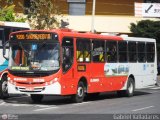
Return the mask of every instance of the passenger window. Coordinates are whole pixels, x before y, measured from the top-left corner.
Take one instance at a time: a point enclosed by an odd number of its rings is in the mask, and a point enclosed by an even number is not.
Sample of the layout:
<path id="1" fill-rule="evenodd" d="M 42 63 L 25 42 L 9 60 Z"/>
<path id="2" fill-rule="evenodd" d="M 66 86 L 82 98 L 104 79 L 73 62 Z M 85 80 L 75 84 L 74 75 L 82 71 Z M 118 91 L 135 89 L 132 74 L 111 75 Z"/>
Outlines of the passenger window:
<path id="1" fill-rule="evenodd" d="M 118 49 L 119 53 L 118 56 L 119 62 L 127 62 L 127 42 L 121 42 L 123 41 L 119 42 L 118 43 Z"/>
<path id="2" fill-rule="evenodd" d="M 2 48 L 3 40 L 3 35 L 4 37 L 3 33 L 3 30 L 0 29 L 0 48 Z"/>
<path id="3" fill-rule="evenodd" d="M 62 46 L 63 58 L 63 64 L 62 62 L 63 72 L 64 72 L 68 71 L 71 67 L 71 66 L 73 63 L 73 56 L 74 58 L 73 49 L 74 51 L 73 46 L 73 38 L 64 38 L 62 42 Z"/>
<path id="4" fill-rule="evenodd" d="M 147 56 L 147 62 L 154 62 L 155 56 L 155 48 L 154 43 L 148 43 L 146 44 Z"/>
<path id="5" fill-rule="evenodd" d="M 76 57 L 78 62 L 90 62 L 91 60 L 91 47 L 90 40 L 88 39 L 77 39 L 76 45 L 77 47 L 76 53 Z"/>
<path id="6" fill-rule="evenodd" d="M 107 62 L 117 62 L 117 42 L 115 41 L 108 41 L 106 44 L 106 56 Z"/>
<path id="7" fill-rule="evenodd" d="M 128 56 L 129 62 L 137 62 L 137 53 L 136 50 L 137 52 L 136 47 L 136 42 L 128 42 Z"/>
<path id="8" fill-rule="evenodd" d="M 5 39 L 4 43 L 9 40 L 9 35 L 11 32 L 11 28 L 5 28 L 4 32 L 5 36 L 4 41 Z"/>
<path id="9" fill-rule="evenodd" d="M 138 45 L 138 62 L 146 62 L 146 58 L 145 49 L 145 43 L 143 42 L 139 42 Z"/>
<path id="10" fill-rule="evenodd" d="M 103 41 L 94 40 L 92 41 L 93 47 L 92 54 L 93 62 L 104 62 L 105 60 L 105 48 L 104 50 L 105 46 L 104 48 L 105 44 L 105 42 Z"/>

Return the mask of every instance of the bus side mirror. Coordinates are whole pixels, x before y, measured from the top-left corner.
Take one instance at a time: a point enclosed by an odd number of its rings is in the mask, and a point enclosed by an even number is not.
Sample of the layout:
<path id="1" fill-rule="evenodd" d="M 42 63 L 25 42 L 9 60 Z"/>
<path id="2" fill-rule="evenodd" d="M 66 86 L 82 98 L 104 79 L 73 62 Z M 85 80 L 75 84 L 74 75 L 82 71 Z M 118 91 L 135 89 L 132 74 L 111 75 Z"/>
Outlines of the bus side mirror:
<path id="1" fill-rule="evenodd" d="M 7 52 L 9 47 L 9 42 L 8 40 L 5 44 L 4 42 L 3 49 L 3 57 L 7 60 L 9 60 L 9 57 Z"/>

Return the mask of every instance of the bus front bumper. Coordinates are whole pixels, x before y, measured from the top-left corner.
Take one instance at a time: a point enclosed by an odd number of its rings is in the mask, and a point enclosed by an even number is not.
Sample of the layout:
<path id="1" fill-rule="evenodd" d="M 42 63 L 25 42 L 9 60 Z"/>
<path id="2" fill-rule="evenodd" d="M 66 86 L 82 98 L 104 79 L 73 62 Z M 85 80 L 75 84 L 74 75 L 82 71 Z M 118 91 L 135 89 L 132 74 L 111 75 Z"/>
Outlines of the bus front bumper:
<path id="1" fill-rule="evenodd" d="M 8 83 L 8 93 L 11 94 L 36 94 L 51 95 L 61 95 L 61 86 L 59 82 L 56 82 L 50 85 L 46 86 L 34 87 L 16 86 L 15 85 L 10 83 L 9 81 Z"/>

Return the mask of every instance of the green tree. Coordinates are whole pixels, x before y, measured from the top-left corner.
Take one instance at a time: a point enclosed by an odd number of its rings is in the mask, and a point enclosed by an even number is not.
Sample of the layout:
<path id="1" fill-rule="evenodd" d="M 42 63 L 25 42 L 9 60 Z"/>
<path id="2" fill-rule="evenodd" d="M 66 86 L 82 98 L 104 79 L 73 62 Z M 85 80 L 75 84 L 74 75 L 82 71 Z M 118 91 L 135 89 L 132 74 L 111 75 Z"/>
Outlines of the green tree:
<path id="1" fill-rule="evenodd" d="M 4 6 L 0 5 L 0 21 L 4 21 L 15 22 L 24 22 L 25 20 L 25 18 L 21 17 L 22 18 L 17 18 L 15 12 L 14 13 L 15 6 L 16 5 L 14 5 L 12 0 L 6 0 L 6 5 Z M 1 3 L 1 0 L 0 1 Z"/>
<path id="2" fill-rule="evenodd" d="M 132 23 L 131 24 L 130 30 L 133 34 L 133 36 L 140 37 L 145 37 L 152 38 L 156 39 L 159 44 L 160 42 L 160 21 L 143 20 L 138 22 L 136 23 L 138 24 Z"/>
<path id="3" fill-rule="evenodd" d="M 28 12 L 27 13 L 26 15 L 29 23 L 32 29 L 51 29 L 60 27 L 60 19 L 59 21 L 58 16 L 61 16 L 61 14 L 59 10 L 58 3 L 56 0 L 30 0 L 30 7 L 28 8 L 24 7 L 21 5 L 24 10 Z"/>
<path id="4" fill-rule="evenodd" d="M 137 22 L 137 24 L 133 23 L 131 23 L 130 30 L 133 34 L 133 36 L 138 37 L 143 37 L 152 38 L 156 39 L 157 44 L 157 48 L 158 54 L 157 53 L 159 62 L 160 60 L 160 55 L 159 57 L 160 51 L 160 21 L 159 21 L 144 20 Z"/>

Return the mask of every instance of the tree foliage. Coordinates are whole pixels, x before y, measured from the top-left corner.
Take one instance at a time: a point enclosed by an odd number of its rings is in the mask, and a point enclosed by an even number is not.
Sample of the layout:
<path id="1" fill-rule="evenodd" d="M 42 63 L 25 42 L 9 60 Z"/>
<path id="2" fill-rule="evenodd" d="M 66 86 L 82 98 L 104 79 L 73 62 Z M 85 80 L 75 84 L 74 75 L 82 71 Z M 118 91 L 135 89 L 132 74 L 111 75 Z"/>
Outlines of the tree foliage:
<path id="1" fill-rule="evenodd" d="M 133 23 L 131 23 L 130 31 L 133 33 L 133 36 L 140 37 L 144 37 L 157 39 L 156 40 L 159 44 L 160 42 L 160 21 L 159 21 L 144 20 L 137 22 L 137 24 Z"/>
<path id="2" fill-rule="evenodd" d="M 7 5 L 4 6 L 0 5 L 0 21 L 4 21 L 15 22 L 24 22 L 25 20 L 26 19 L 22 17 L 20 18 L 17 17 L 14 10 L 15 9 L 15 5 L 14 5 L 12 0 L 6 0 L 5 4 Z M 1 0 L 0 1 L 1 3 Z"/>
<path id="3" fill-rule="evenodd" d="M 30 0 L 30 6 L 29 8 L 23 7 L 24 10 L 28 12 L 27 13 L 26 15 L 29 23 L 32 29 L 51 29 L 55 28 L 60 27 L 60 21 L 58 20 L 58 16 L 62 15 L 61 14 L 58 7 L 58 2 L 55 0 Z"/>

